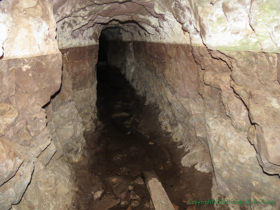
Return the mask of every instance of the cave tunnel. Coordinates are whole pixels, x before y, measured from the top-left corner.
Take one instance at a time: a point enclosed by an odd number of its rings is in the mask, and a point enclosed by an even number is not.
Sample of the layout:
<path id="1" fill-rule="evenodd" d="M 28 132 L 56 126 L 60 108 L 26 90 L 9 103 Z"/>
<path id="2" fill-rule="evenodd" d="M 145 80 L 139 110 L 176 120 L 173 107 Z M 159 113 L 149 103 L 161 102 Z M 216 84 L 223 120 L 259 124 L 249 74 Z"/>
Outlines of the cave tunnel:
<path id="1" fill-rule="evenodd" d="M 184 209 L 189 206 L 186 199 L 185 194 L 190 193 L 192 188 L 193 190 L 199 182 L 202 186 L 195 193 L 206 200 L 211 196 L 212 174 L 201 174 L 193 168 L 186 170 L 180 166 L 181 155 L 184 154 L 183 150 L 176 149 L 176 144 L 172 144 L 170 136 L 161 129 L 158 119 L 159 110 L 154 104 L 146 105 L 145 98 L 137 94 L 135 90 L 120 69 L 107 63 L 107 53 L 109 58 L 114 56 L 108 47 L 114 47 L 113 53 L 119 53 L 118 49 L 125 47 L 125 43 L 118 42 L 119 47 L 115 49 L 114 44 L 109 44 L 105 35 L 102 32 L 99 39 L 99 50 L 97 66 L 97 100 L 96 105 L 99 124 L 94 135 L 86 135 L 87 144 L 94 152 L 87 151 L 91 154 L 87 159 L 92 160 L 90 164 L 91 172 L 85 180 L 85 173 L 77 174 L 78 186 L 81 190 L 75 200 L 75 206 L 79 209 L 115 209 L 126 209 L 130 207 L 134 209 L 147 209 L 154 208 L 150 203 L 150 196 L 148 190 L 144 184 L 145 177 L 143 175 L 145 171 L 154 171 L 161 182 L 175 208 L 180 208 Z M 92 192 L 96 192 L 93 197 L 103 195 L 100 200 L 89 199 L 86 203 L 82 198 L 86 197 Z M 98 174 L 99 185 L 92 182 L 97 182 L 97 177 L 90 174 Z M 111 195 L 116 199 L 107 198 Z M 81 167 L 75 171 L 82 171 Z M 170 150 L 174 150 L 173 154 Z M 120 199 L 119 204 L 117 199 Z"/>
<path id="2" fill-rule="evenodd" d="M 149 1 L 139 0 L 82 0 L 76 1 L 54 0 L 50 1 L 36 0 L 1 0 L 0 5 L 0 200 L 0 209 L 99 209 L 159 209 L 153 196 L 154 188 L 149 185 L 151 180 L 158 180 L 161 185 L 155 188 L 164 190 L 170 203 L 161 202 L 164 209 L 280 209 L 280 128 L 280 32 L 279 27 L 280 13 L 279 3 L 273 0 L 246 2 L 242 1 L 162 0 Z M 152 173 L 156 173 L 153 179 L 146 178 Z"/>

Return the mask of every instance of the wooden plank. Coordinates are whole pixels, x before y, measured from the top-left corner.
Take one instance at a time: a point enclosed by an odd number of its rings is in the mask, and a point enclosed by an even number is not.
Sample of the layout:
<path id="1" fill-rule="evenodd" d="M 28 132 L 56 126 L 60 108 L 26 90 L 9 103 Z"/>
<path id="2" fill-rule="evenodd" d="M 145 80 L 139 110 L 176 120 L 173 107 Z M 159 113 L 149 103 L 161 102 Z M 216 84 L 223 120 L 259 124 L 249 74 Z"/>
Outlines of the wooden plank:
<path id="1" fill-rule="evenodd" d="M 174 208 L 170 200 L 163 187 L 161 183 L 158 179 L 154 171 L 144 171 L 143 174 L 144 174 L 147 187 L 151 196 L 152 201 L 154 205 L 155 210 L 174 210 Z"/>

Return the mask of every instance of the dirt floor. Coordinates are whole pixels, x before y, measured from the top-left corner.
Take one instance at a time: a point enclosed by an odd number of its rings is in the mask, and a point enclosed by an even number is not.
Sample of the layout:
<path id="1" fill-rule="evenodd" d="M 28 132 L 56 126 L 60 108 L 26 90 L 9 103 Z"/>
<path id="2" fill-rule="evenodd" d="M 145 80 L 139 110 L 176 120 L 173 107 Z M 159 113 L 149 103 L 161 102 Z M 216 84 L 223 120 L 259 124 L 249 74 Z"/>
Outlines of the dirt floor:
<path id="1" fill-rule="evenodd" d="M 214 205 L 202 206 L 189 205 L 188 200 L 211 200 L 212 174 L 200 173 L 193 168 L 183 168 L 179 162 L 185 153 L 182 149 L 177 149 L 177 145 L 171 141 L 169 135 L 161 131 L 159 123 L 157 119 L 158 111 L 156 107 L 149 105 L 145 105 L 145 100 L 136 94 L 134 90 L 118 69 L 110 68 L 105 64 L 98 64 L 98 99 L 97 104 L 99 121 L 95 133 L 87 133 L 85 136 L 87 143 L 87 151 L 84 163 L 72 165 L 76 172 L 77 192 L 73 204 L 73 209 L 91 209 L 95 210 L 118 209 L 153 209 L 149 193 L 144 182 L 143 171 L 147 171 L 154 170 L 162 184 L 175 208 L 176 209 L 214 209 Z"/>

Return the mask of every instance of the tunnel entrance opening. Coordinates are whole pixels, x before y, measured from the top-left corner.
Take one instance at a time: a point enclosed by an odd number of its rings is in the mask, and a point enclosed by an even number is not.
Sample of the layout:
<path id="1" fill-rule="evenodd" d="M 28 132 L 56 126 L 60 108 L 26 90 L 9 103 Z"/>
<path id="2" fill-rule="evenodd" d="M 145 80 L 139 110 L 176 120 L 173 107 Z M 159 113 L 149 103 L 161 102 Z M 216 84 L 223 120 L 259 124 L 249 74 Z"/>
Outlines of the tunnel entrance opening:
<path id="1" fill-rule="evenodd" d="M 107 209 L 153 209 L 150 196 L 144 182 L 143 171 L 155 171 L 175 208 L 180 209 L 186 209 L 192 206 L 188 201 L 191 199 L 195 200 L 206 200 L 211 198 L 210 190 L 212 185 L 211 175 L 208 174 L 203 176 L 193 168 L 188 169 L 181 167 L 180 162 L 181 153 L 168 135 L 161 130 L 158 120 L 158 109 L 152 105 L 145 105 L 145 99 L 139 96 L 118 68 L 108 65 L 107 60 L 107 50 L 109 45 L 106 37 L 102 33 L 100 37 L 99 53 L 97 67 L 97 98 L 98 124 L 94 134 L 86 133 L 85 136 L 88 148 L 87 153 L 87 160 L 84 165 L 76 166 L 77 185 L 78 189 L 74 200 L 74 204 L 77 209 L 96 209 L 100 210 Z"/>

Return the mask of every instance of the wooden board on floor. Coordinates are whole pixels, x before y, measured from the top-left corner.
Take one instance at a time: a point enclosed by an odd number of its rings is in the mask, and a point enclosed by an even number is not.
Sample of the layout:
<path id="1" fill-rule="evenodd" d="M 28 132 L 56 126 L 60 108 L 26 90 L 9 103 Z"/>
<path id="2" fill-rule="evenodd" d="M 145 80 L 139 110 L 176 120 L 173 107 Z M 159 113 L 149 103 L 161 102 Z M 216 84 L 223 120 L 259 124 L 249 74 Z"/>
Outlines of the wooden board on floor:
<path id="1" fill-rule="evenodd" d="M 174 210 L 174 208 L 170 200 L 161 183 L 158 179 L 154 171 L 144 171 L 143 174 L 144 174 L 147 187 L 151 196 L 152 201 L 154 205 L 155 210 Z"/>

